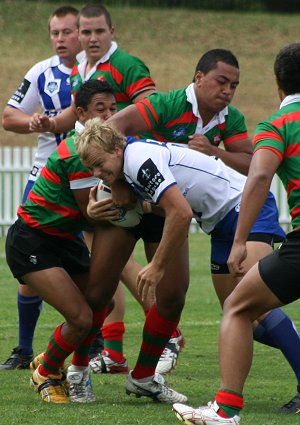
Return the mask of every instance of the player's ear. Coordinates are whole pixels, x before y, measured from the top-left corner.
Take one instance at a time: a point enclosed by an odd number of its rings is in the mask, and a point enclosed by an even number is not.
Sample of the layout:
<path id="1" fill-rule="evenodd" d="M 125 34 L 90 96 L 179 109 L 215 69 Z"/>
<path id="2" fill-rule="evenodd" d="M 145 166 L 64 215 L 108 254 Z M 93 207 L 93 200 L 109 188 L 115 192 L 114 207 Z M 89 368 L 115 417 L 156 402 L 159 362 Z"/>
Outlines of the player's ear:
<path id="1" fill-rule="evenodd" d="M 122 157 L 123 153 L 123 147 L 122 147 L 118 145 L 116 145 L 115 148 L 115 152 L 117 157 Z"/>
<path id="2" fill-rule="evenodd" d="M 81 107 L 76 107 L 76 114 L 78 118 L 79 121 L 81 122 L 85 122 L 90 117 L 86 117 L 86 114 L 83 108 Z"/>
<path id="3" fill-rule="evenodd" d="M 198 70 L 195 74 L 195 81 L 196 85 L 202 84 L 201 83 L 202 78 L 203 80 L 204 74 L 203 72 Z"/>

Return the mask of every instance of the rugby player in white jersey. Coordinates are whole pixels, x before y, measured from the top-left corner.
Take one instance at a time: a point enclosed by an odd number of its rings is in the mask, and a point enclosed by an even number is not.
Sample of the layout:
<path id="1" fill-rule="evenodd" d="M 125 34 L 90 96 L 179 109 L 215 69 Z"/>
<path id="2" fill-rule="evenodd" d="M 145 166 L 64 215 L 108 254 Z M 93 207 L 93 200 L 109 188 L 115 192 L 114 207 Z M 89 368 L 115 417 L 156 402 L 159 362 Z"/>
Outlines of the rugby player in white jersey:
<path id="1" fill-rule="evenodd" d="M 145 298 L 150 290 L 155 290 L 156 300 L 153 309 L 156 318 L 163 324 L 164 338 L 168 338 L 167 331 L 171 332 L 171 323 L 175 327 L 180 318 L 188 285 L 176 284 L 174 280 L 163 278 L 176 252 L 185 244 L 192 216 L 196 219 L 203 231 L 211 235 L 213 247 L 221 238 L 225 243 L 215 251 L 229 256 L 228 248 L 233 241 L 241 197 L 246 177 L 227 166 L 219 159 L 188 149 L 187 145 L 157 142 L 152 140 L 139 140 L 129 137 L 127 139 L 108 124 L 95 119 L 87 122 L 85 130 L 77 139 L 77 151 L 82 161 L 96 177 L 103 179 L 106 184 L 111 185 L 124 178 L 134 189 L 138 197 L 150 202 L 150 206 L 155 211 L 159 207 L 165 216 L 165 223 L 161 240 L 151 262 L 140 271 L 137 278 L 137 285 L 140 296 Z M 150 326 L 147 316 L 144 328 L 144 338 L 136 365 L 126 381 L 126 392 L 152 397 L 150 387 L 153 383 L 153 376 L 150 369 L 149 346 L 158 336 L 158 330 Z M 249 234 L 259 234 L 267 236 L 264 242 L 251 242 L 252 250 L 259 250 L 262 243 L 271 249 L 269 238 L 283 237 L 284 233 L 278 224 L 278 213 L 274 196 L 270 193 L 258 219 Z M 97 219 L 97 210 L 100 206 L 95 197 L 96 189 L 92 190 L 88 211 L 91 217 Z M 97 297 L 105 304 L 105 295 L 107 288 L 99 288 L 103 295 Z M 147 364 L 148 368 L 141 380 L 141 368 Z M 101 275 L 101 265 L 97 272 Z M 162 338 L 162 329 L 159 334 Z"/>

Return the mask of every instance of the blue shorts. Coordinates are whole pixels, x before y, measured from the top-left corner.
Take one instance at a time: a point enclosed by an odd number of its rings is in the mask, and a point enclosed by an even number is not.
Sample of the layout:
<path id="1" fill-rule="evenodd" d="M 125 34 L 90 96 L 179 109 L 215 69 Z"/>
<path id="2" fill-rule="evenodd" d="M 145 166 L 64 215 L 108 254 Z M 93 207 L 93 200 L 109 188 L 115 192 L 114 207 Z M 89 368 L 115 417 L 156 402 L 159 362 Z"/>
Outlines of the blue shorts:
<path id="1" fill-rule="evenodd" d="M 211 273 L 216 274 L 224 274 L 229 273 L 227 262 L 232 246 L 237 225 L 240 204 L 239 204 L 229 212 L 215 227 L 211 234 Z M 248 240 L 265 242 L 273 246 L 273 242 L 282 242 L 285 238 L 285 233 L 279 224 L 278 210 L 275 199 L 272 193 L 270 191 L 267 199 L 258 217 L 249 234 Z"/>

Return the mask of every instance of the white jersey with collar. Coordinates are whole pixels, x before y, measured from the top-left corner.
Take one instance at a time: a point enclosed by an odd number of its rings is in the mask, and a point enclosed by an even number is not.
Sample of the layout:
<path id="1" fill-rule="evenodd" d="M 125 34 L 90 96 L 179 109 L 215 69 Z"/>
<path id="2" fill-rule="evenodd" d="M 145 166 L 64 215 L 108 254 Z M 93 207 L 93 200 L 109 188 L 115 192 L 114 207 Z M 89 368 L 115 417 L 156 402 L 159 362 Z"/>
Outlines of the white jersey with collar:
<path id="1" fill-rule="evenodd" d="M 57 115 L 71 104 L 71 90 L 69 77 L 72 69 L 62 64 L 59 57 L 56 55 L 34 65 L 26 74 L 23 81 L 8 102 L 8 105 L 18 109 L 27 114 L 32 115 L 40 106 L 43 114 L 52 117 Z M 62 140 L 66 137 L 66 133 L 53 133 L 47 132 L 38 135 L 38 144 L 33 167 L 29 179 L 34 181 L 39 176 L 40 170 L 45 164 L 48 158 Z"/>
<path id="2" fill-rule="evenodd" d="M 124 155 L 124 174 L 126 179 L 133 187 L 140 197 L 158 203 L 163 194 L 170 186 L 177 184 L 181 192 L 193 210 L 195 218 L 199 223 L 204 232 L 210 233 L 218 222 L 234 207 L 240 202 L 246 177 L 225 165 L 222 161 L 193 150 L 184 145 L 179 145 L 171 143 L 162 143 L 151 140 L 138 140 L 128 137 Z"/>

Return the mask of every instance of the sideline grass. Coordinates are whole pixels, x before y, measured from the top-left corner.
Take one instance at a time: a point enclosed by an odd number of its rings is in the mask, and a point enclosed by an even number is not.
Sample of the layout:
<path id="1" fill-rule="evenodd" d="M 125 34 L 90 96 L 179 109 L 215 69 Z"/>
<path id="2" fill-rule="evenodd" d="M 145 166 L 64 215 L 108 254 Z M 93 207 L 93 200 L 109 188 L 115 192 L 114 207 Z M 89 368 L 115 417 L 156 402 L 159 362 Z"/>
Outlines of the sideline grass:
<path id="1" fill-rule="evenodd" d="M 146 8 L 148 9 L 110 6 L 106 1 L 116 27 L 115 37 L 121 48 L 143 59 L 150 69 L 159 90 L 165 91 L 186 86 L 191 82 L 196 64 L 202 54 L 207 50 L 218 47 L 230 49 L 238 56 L 241 70 L 240 85 L 236 93 L 233 103 L 245 114 L 251 136 L 257 122 L 271 114 L 280 105 L 273 77 L 273 64 L 275 56 L 281 47 L 289 43 L 299 41 L 299 15 L 256 13 L 218 12 L 195 10 Z M 0 30 L 1 52 L 0 64 L 1 72 L 0 90 L 1 96 L 0 111 L 1 115 L 6 102 L 20 83 L 27 70 L 36 62 L 46 58 L 52 54 L 47 31 L 47 22 L 49 14 L 63 2 L 1 0 L 0 5 Z M 0 130 L 1 144 L 35 144 L 36 135 L 16 135 Z M 85 2 L 75 4 L 79 9 Z"/>
<path id="2" fill-rule="evenodd" d="M 72 405 L 63 406 L 43 404 L 29 387 L 29 371 L 0 371 L 0 425 L 16 425 L 20 423 L 24 425 L 86 425 L 94 423 L 106 423 L 118 425 L 162 425 L 179 423 L 174 416 L 169 405 L 156 404 L 145 398 L 138 399 L 126 395 L 124 389 L 124 376 L 109 376 L 93 375 L 94 388 L 98 398 L 97 403 L 92 405 Z M 186 306 L 182 316 L 181 327 L 186 337 L 186 347 L 181 355 L 177 369 L 167 377 L 167 382 L 176 389 L 188 395 L 190 403 L 195 406 L 205 403 L 212 398 L 219 385 L 217 343 L 219 324 L 221 316 L 219 306 L 211 284 L 209 272 L 209 238 L 201 233 L 190 235 L 191 286 L 188 292 Z M 254 363 L 245 388 L 245 408 L 242 414 L 242 425 L 278 425 L 300 423 L 297 416 L 282 416 L 274 413 L 277 407 L 294 395 L 296 384 L 292 373 L 282 356 L 277 350 L 256 344 L 255 349 Z M 0 361 L 6 358 L 12 347 L 16 345 L 17 337 L 16 283 L 12 277 L 2 254 L 0 260 L 0 299 L 2 300 L 0 322 Z M 125 351 L 130 366 L 133 367 L 138 353 L 143 323 L 143 313 L 128 293 L 126 308 L 126 330 L 124 343 Z M 39 321 L 34 342 L 36 353 L 44 350 L 48 339 L 54 328 L 61 321 L 61 317 L 49 305 L 45 305 Z M 299 326 L 298 302 L 285 308 Z M 140 243 L 137 250 L 137 260 L 144 262 L 143 250 Z M 4 253 L 4 238 L 0 238 L 0 252 Z"/>

